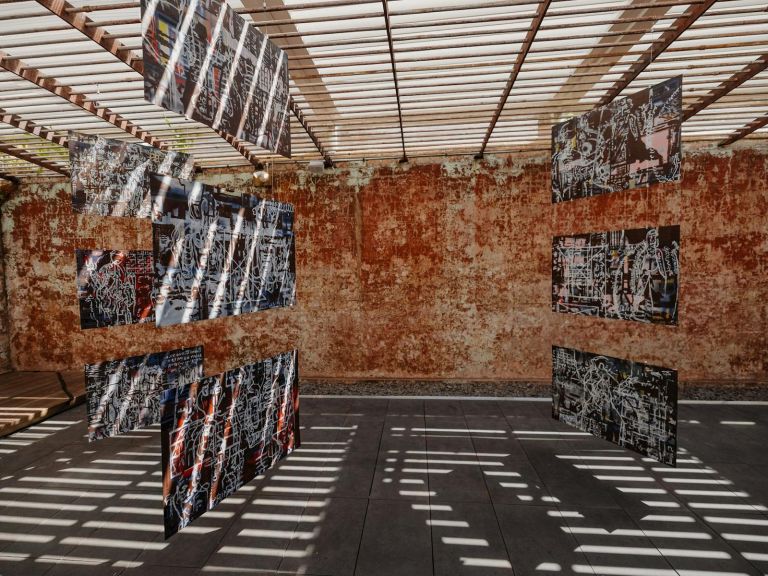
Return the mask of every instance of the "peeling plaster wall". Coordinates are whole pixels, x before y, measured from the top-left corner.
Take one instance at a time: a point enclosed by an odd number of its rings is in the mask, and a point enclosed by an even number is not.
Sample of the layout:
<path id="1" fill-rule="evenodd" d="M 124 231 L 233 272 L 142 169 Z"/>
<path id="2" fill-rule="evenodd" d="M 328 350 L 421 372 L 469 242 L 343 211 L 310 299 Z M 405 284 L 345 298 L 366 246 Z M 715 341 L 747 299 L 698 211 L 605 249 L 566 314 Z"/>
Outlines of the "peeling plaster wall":
<path id="1" fill-rule="evenodd" d="M 9 328 L 9 321 L 8 316 L 4 261 L 4 253 L 2 243 L 2 217 L 0 216 L 0 374 L 8 372 L 11 368 Z M 2 210 L 2 203 L 4 200 L 3 191 L 0 189 L 0 214 Z"/>
<path id="2" fill-rule="evenodd" d="M 768 308 L 768 149 L 746 148 L 726 152 L 686 151 L 683 182 L 551 205 L 548 154 L 488 156 L 481 164 L 468 157 L 415 161 L 405 167 L 389 162 L 350 163 L 320 176 L 282 166 L 275 170 L 273 196 L 296 204 L 298 306 L 162 329 L 145 325 L 80 331 L 76 304 L 74 248 L 151 248 L 151 224 L 143 220 L 88 218 L 71 214 L 68 184 L 28 184 L 4 207 L 3 222 L 10 307 L 12 359 L 16 369 L 79 369 L 83 363 L 200 343 L 205 346 L 206 372 L 221 371 L 298 345 L 303 378 L 424 379 L 548 379 L 552 343 L 678 368 L 682 380 L 766 380 Z M 551 241 L 552 235 L 680 223 L 682 250 L 680 326 L 669 327 L 557 314 L 550 311 Z M 251 173 L 206 173 L 204 181 L 246 190 Z"/>

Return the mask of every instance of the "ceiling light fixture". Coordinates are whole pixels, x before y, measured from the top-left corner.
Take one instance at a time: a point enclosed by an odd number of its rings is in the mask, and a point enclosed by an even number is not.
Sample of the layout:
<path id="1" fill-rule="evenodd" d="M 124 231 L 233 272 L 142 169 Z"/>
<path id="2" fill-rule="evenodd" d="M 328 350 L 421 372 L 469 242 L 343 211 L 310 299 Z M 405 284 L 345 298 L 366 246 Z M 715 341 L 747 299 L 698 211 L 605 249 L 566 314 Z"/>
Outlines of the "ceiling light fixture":
<path id="1" fill-rule="evenodd" d="M 266 169 L 266 167 L 262 164 L 258 164 L 255 171 L 253 172 L 253 176 L 254 180 L 258 183 L 265 184 L 269 181 L 270 177 L 270 173 Z"/>

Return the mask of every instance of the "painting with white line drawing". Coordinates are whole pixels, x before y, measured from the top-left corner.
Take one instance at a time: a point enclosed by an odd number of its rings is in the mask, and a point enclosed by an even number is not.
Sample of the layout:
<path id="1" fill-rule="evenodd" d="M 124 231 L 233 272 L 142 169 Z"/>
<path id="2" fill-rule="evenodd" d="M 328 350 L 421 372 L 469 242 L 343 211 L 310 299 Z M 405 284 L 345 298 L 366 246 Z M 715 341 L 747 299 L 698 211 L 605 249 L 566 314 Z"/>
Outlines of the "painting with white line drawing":
<path id="1" fill-rule="evenodd" d="M 68 139 L 71 174 L 72 206 L 75 213 L 102 216 L 150 218 L 150 198 L 149 173 L 156 173 L 181 178 L 190 178 L 194 170 L 193 157 L 181 152 L 159 150 L 150 146 L 69 131 Z"/>
<path id="2" fill-rule="evenodd" d="M 170 537 L 291 453 L 300 446 L 298 352 L 294 350 L 261 361 L 193 382 L 168 388 L 163 393 L 161 403 L 161 439 L 165 538 Z"/>
<path id="3" fill-rule="evenodd" d="M 676 462 L 677 436 L 677 372 L 672 369 L 561 347 L 553 346 L 552 416 L 557 420 L 663 463 L 674 466 Z"/>
<path id="4" fill-rule="evenodd" d="M 676 325 L 678 321 L 678 299 L 680 264 L 680 226 L 664 226 L 649 228 L 624 230 L 554 237 L 552 251 L 552 311 L 659 324 Z"/>
<path id="5" fill-rule="evenodd" d="M 286 53 L 226 3 L 219 0 L 141 0 L 143 30 L 144 94 L 147 101 L 275 153 L 287 157 L 291 155 L 290 128 L 291 101 L 289 93 L 288 60 Z"/>
<path id="6" fill-rule="evenodd" d="M 291 306 L 295 303 L 296 282 L 294 225 L 294 207 L 289 204 L 248 195 L 232 195 L 221 189 L 200 183 L 153 175 L 151 182 L 153 199 L 153 242 L 155 259 L 156 315 L 157 327 L 243 314 L 271 308 Z"/>
<path id="7" fill-rule="evenodd" d="M 86 403 L 89 424 L 88 436 L 91 441 L 146 427 L 160 422 L 160 396 L 164 388 L 183 384 L 203 378 L 203 346 L 141 355 L 85 365 Z"/>
<path id="8" fill-rule="evenodd" d="M 86 329 L 151 322 L 155 321 L 153 284 L 154 280 L 152 252 L 143 250 L 86 250 L 78 249 L 75 254 L 77 274 L 76 281 L 80 315 L 81 329 Z"/>
<path id="9" fill-rule="evenodd" d="M 570 119 L 552 126 L 551 182 L 553 203 L 620 191 L 658 183 L 679 181 L 681 161 L 682 76 L 678 76 Z"/>

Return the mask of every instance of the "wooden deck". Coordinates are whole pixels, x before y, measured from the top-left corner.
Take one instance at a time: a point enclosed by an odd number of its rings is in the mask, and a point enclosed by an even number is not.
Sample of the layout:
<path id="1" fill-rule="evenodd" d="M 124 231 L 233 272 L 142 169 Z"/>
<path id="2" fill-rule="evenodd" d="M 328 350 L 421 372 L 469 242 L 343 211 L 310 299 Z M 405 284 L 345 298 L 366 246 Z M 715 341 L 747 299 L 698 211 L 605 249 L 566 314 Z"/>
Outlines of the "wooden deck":
<path id="1" fill-rule="evenodd" d="M 0 375 L 0 437 L 1 437 L 45 419 L 61 411 L 83 402 L 85 398 L 85 389 L 84 374 L 80 372 L 11 372 Z"/>

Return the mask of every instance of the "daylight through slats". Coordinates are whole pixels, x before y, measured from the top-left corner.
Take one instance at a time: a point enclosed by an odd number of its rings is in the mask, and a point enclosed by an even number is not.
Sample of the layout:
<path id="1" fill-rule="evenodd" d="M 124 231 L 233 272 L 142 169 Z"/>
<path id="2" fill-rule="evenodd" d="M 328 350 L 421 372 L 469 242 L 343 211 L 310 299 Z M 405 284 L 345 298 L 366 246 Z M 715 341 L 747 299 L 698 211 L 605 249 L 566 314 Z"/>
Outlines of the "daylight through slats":
<path id="1" fill-rule="evenodd" d="M 485 0 L 481 2 L 420 0 L 365 0 L 232 0 L 231 6 L 285 50 L 289 59 L 293 161 L 325 160 L 326 165 L 345 159 L 547 149 L 551 125 L 673 76 L 683 75 L 684 142 L 704 141 L 728 145 L 741 139 L 766 139 L 768 20 L 765 3 L 754 0 L 616 0 L 590 2 L 586 0 Z M 140 2 L 97 0 L 24 0 L 3 3 L 0 44 L 0 138 L 8 150 L 0 167 L 7 175 L 18 175 L 67 165 L 65 145 L 68 130 L 148 143 L 193 154 L 202 167 L 231 166 L 287 161 L 252 144 L 165 110 L 143 100 Z"/>

